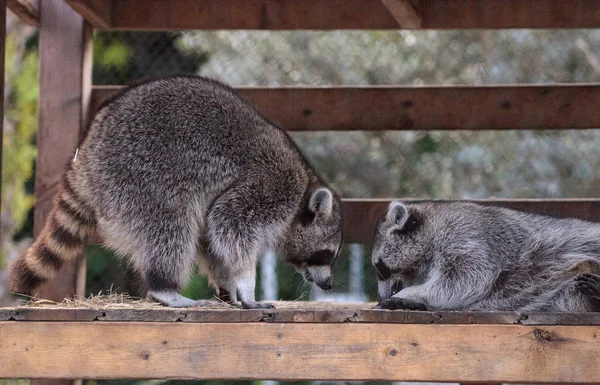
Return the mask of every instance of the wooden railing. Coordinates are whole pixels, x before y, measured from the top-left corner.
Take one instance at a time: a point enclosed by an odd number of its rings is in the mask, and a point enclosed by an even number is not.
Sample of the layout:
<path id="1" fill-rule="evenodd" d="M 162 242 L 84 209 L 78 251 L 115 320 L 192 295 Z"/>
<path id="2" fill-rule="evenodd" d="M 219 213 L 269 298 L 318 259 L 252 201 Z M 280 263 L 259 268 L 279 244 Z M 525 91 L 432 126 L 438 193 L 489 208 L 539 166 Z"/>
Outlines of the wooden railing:
<path id="1" fill-rule="evenodd" d="M 0 309 L 0 378 L 137 378 L 374 380 L 398 381 L 600 383 L 600 321 L 597 314 L 441 313 L 371 310 L 370 305 L 295 305 L 284 303 L 275 311 L 135 309 Z M 41 87 L 37 161 L 35 230 L 38 234 L 49 211 L 57 183 L 79 140 L 90 111 L 121 87 L 91 87 L 91 29 L 127 30 L 234 29 L 491 29 L 514 28 L 600 28 L 600 1 L 580 0 L 226 0 L 8 0 L 10 7 L 32 24 L 40 24 Z M 239 93 L 279 126 L 289 131 L 348 130 L 436 130 L 587 129 L 600 127 L 600 89 L 598 84 L 568 85 L 518 85 L 467 87 L 393 87 L 241 88 Z M 600 199 L 488 200 L 480 202 L 548 214 L 600 221 Z M 344 204 L 346 242 L 370 243 L 376 222 L 384 213 L 390 199 L 345 199 Z M 66 266 L 55 281 L 39 290 L 42 296 L 56 300 L 82 292 L 86 264 L 79 261 Z"/>

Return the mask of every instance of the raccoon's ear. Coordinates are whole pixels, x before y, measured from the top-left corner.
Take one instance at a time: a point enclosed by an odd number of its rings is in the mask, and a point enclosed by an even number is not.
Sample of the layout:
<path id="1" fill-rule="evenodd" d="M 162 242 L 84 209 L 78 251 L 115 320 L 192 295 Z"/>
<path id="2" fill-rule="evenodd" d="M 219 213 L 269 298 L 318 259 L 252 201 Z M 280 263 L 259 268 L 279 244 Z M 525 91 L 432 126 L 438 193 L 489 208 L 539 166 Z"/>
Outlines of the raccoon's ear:
<path id="1" fill-rule="evenodd" d="M 332 211 L 333 201 L 333 195 L 329 189 L 325 188 L 321 188 L 314 191 L 311 195 L 308 205 L 308 209 L 317 216 L 322 215 L 326 216 L 330 215 Z"/>
<path id="2" fill-rule="evenodd" d="M 400 202 L 393 202 L 388 206 L 388 211 L 386 215 L 386 222 L 396 225 L 393 227 L 403 228 L 407 221 L 410 215 L 406 206 Z"/>

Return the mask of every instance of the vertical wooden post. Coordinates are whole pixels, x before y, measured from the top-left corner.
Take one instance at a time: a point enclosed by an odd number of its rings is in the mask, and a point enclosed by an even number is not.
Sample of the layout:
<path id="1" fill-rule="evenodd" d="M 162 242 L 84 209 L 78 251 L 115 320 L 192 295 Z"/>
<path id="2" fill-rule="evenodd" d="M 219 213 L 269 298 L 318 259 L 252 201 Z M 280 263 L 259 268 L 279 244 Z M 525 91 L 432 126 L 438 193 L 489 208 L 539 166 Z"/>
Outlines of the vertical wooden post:
<path id="1" fill-rule="evenodd" d="M 34 222 L 34 236 L 39 235 L 51 208 L 60 178 L 74 155 L 87 114 L 91 90 L 92 60 L 92 31 L 90 26 L 68 5 L 62 0 L 42 0 L 40 4 L 40 77 L 39 122 L 37 134 L 37 145 L 38 153 L 36 165 L 35 193 L 36 199 Z M 84 295 L 85 281 L 85 260 L 83 256 L 76 261 L 65 265 L 54 280 L 38 288 L 37 293 L 41 297 L 57 301 L 76 295 Z M 64 385 L 81 384 L 80 380 L 31 380 L 32 385 Z"/>
<path id="2" fill-rule="evenodd" d="M 36 200 L 34 223 L 34 235 L 38 235 L 42 229 L 48 214 L 62 174 L 74 155 L 86 116 L 91 91 L 91 63 L 92 41 L 91 27 L 87 25 L 81 16 L 62 0 L 45 0 L 40 2 L 40 78 L 39 123 L 37 138 L 38 156 L 36 166 L 35 194 Z M 38 295 L 44 298 L 59 301 L 66 297 L 83 294 L 85 275 L 85 260 L 81 257 L 78 261 L 65 265 L 55 280 L 40 287 L 37 291 Z"/>

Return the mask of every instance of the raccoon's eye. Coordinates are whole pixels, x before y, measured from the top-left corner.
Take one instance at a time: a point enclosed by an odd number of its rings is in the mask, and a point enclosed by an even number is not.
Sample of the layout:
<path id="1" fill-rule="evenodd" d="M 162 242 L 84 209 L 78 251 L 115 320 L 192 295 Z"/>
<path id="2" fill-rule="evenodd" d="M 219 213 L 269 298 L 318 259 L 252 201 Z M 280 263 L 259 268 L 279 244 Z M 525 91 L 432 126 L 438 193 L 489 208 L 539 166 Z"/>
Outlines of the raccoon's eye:
<path id="1" fill-rule="evenodd" d="M 402 229 L 395 230 L 394 233 L 401 235 L 407 234 L 415 231 L 419 228 L 421 224 L 419 220 L 414 216 L 411 215 L 408 219 L 406 223 L 404 225 Z"/>

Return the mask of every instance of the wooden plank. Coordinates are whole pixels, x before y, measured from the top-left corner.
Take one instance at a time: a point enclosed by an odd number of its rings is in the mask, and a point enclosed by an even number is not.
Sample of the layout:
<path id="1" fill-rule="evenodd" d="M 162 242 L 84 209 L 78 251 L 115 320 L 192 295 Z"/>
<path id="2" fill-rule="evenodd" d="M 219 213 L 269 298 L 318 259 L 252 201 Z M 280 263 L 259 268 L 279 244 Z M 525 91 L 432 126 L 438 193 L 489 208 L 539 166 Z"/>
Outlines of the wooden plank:
<path id="1" fill-rule="evenodd" d="M 40 80 L 39 125 L 37 136 L 38 155 L 37 159 L 35 187 L 36 204 L 34 222 L 34 232 L 36 236 L 40 233 L 51 208 L 57 185 L 68 163 L 72 158 L 78 144 L 83 115 L 82 97 L 86 82 L 91 82 L 91 76 L 86 72 L 91 71 L 91 66 L 84 67 L 85 51 L 91 48 L 91 34 L 82 17 L 61 0 L 43 0 L 40 5 L 40 13 L 43 21 L 40 31 Z M 83 286 L 80 279 L 85 261 L 81 260 L 65 265 L 53 283 L 41 286 L 36 292 L 45 299 L 58 300 L 75 295 L 78 280 L 80 291 Z"/>
<path id="2" fill-rule="evenodd" d="M 13 13 L 18 16 L 21 20 L 30 25 L 40 27 L 39 6 L 39 0 L 6 0 L 6 4 Z"/>
<path id="3" fill-rule="evenodd" d="M 513 209 L 561 217 L 572 217 L 595 222 L 600 222 L 600 199 L 492 199 L 488 200 L 463 200 L 477 203 L 511 208 Z M 384 216 L 391 199 L 345 199 L 343 207 L 344 213 L 344 235 L 346 243 L 371 243 L 377 222 Z M 407 202 L 419 202 L 428 200 L 408 199 L 398 199 Z M 453 200 L 432 200 L 443 202 L 450 202 Z"/>
<path id="4" fill-rule="evenodd" d="M 90 24 L 97 29 L 111 29 L 112 15 L 111 9 L 113 5 L 111 0 L 65 0 L 69 5 L 83 17 Z"/>
<path id="5" fill-rule="evenodd" d="M 532 130 L 600 128 L 600 84 L 587 84 L 559 85 L 415 87 L 297 87 L 265 88 L 247 87 L 238 89 L 241 96 L 256 106 L 264 115 L 284 129 L 291 131 L 350 130 L 502 130 L 525 129 Z M 93 110 L 104 100 L 121 90 L 119 86 L 94 86 L 91 105 Z"/>
<path id="6" fill-rule="evenodd" d="M 211 309 L 193 309 L 157 307 L 147 308 L 96 308 L 32 307 L 0 308 L 0 321 L 47 321 L 80 322 L 84 321 L 109 322 L 175 322 L 198 323 L 251 323 L 255 322 L 278 323 L 349 323 L 432 324 L 517 324 L 533 326 L 548 325 L 600 325 L 600 313 L 528 313 L 506 312 L 442 312 L 373 310 L 374 303 L 364 303 L 356 304 L 338 303 L 334 304 L 299 301 L 301 302 L 275 302 L 277 309 L 259 310 L 245 310 L 233 308 Z"/>
<path id="7" fill-rule="evenodd" d="M 422 21 L 421 17 L 417 11 L 413 2 L 413 0 L 381 0 L 398 23 L 398 27 L 406 29 L 420 29 Z"/>
<path id="8" fill-rule="evenodd" d="M 321 30 L 350 29 L 398 29 L 398 23 L 380 0 L 233 0 L 224 1 L 220 0 L 119 0 L 112 3 L 113 16 L 111 29 L 167 30 L 198 29 L 210 30 L 221 29 L 248 29 L 271 30 L 314 29 Z M 502 0 L 420 0 L 415 8 L 422 17 L 421 29 L 491 29 L 514 28 L 598 28 L 600 24 L 600 2 L 587 0 L 534 0 L 524 1 Z M 97 0 L 108 5 L 111 0 Z"/>
<path id="9" fill-rule="evenodd" d="M 504 199 L 476 200 L 462 200 L 464 201 L 510 208 L 518 210 L 560 217 L 571 217 L 594 222 L 600 222 L 600 199 L 587 199 Z M 370 244 L 378 221 L 386 214 L 388 205 L 393 199 L 343 199 L 344 223 L 344 243 L 355 243 Z M 101 244 L 102 240 L 96 237 L 91 240 L 90 244 Z M 405 202 L 415 202 L 424 200 L 408 199 L 400 199 Z M 435 201 L 452 201 L 450 200 L 431 200 Z"/>
<path id="10" fill-rule="evenodd" d="M 53 308 L 52 309 L 39 307 L 18 307 L 16 308 L 0 308 L 0 321 L 67 321 L 71 322 L 80 321 L 93 321 L 101 318 L 104 314 L 101 310 L 85 309 Z"/>
<path id="11" fill-rule="evenodd" d="M 538 327 L 515 325 L 406 325 L 345 323 L 333 324 L 245 323 L 224 325 L 220 324 L 109 322 L 102 323 L 18 322 L 0 322 L 0 378 L 52 377 L 56 378 L 75 377 L 99 379 L 175 378 L 182 379 L 225 379 L 230 380 L 267 379 L 280 380 L 429 381 L 433 382 L 586 383 L 600 383 L 600 326 L 552 326 Z"/>
<path id="12" fill-rule="evenodd" d="M 34 217 L 34 235 L 38 235 L 41 231 L 52 205 L 52 201 L 59 181 L 79 142 L 79 135 L 84 117 L 84 89 L 91 86 L 91 74 L 85 72 L 91 70 L 91 65 L 86 63 L 90 56 L 85 52 L 91 49 L 91 30 L 82 17 L 61 0 L 45 0 L 40 3 L 40 18 L 43 22 L 40 28 L 40 79 L 39 122 L 37 136 L 37 150 L 35 190 L 36 202 Z M 54 280 L 39 287 L 35 292 L 44 298 L 59 301 L 66 297 L 71 297 L 76 294 L 84 296 L 85 278 L 85 259 L 81 257 L 75 261 L 65 264 Z M 73 381 L 63 377 L 61 380 L 41 379 L 31 381 L 31 385 L 77 385 L 82 383 L 77 380 Z"/>

